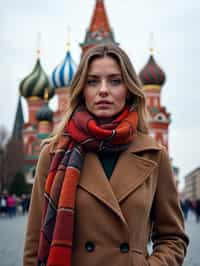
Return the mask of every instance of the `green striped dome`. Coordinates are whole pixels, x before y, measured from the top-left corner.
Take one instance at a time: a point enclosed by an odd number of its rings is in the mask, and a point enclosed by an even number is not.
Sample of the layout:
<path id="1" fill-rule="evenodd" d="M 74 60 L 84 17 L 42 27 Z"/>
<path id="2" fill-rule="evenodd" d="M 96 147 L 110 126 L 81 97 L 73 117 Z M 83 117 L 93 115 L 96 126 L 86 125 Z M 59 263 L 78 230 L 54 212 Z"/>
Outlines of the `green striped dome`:
<path id="1" fill-rule="evenodd" d="M 41 65 L 40 60 L 41 59 L 37 59 L 35 66 L 33 70 L 28 76 L 24 78 L 20 84 L 20 87 L 19 87 L 21 95 L 27 98 L 36 96 L 37 97 L 44 98 L 44 93 L 46 88 L 47 89 L 48 87 L 49 98 L 50 98 L 54 95 L 54 91 L 50 84 L 47 74 L 44 71 Z"/>

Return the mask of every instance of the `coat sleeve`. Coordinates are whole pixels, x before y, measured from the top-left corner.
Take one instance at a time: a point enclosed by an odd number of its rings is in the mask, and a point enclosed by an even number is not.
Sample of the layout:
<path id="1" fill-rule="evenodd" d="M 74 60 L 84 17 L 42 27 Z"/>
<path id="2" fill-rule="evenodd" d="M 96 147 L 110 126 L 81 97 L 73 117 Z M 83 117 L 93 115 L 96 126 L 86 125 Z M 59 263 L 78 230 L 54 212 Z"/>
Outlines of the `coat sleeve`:
<path id="1" fill-rule="evenodd" d="M 26 232 L 24 248 L 23 263 L 24 266 L 35 266 L 36 264 L 37 255 L 39 239 L 41 222 L 42 216 L 42 210 L 43 198 L 45 183 L 46 176 L 47 176 L 50 163 L 50 144 L 46 144 L 41 150 L 40 154 L 36 168 L 35 180 L 33 185 L 30 205 L 28 217 L 27 228 Z"/>
<path id="2" fill-rule="evenodd" d="M 178 194 L 168 154 L 164 148 L 161 152 L 159 170 L 157 187 L 155 196 L 154 200 L 153 211 L 153 229 L 152 233 L 153 251 L 152 255 L 148 258 L 148 264 L 151 266 L 181 266 L 183 262 L 184 258 L 186 254 L 186 249 L 189 241 L 184 229 L 184 222 L 181 210 L 179 204 Z"/>

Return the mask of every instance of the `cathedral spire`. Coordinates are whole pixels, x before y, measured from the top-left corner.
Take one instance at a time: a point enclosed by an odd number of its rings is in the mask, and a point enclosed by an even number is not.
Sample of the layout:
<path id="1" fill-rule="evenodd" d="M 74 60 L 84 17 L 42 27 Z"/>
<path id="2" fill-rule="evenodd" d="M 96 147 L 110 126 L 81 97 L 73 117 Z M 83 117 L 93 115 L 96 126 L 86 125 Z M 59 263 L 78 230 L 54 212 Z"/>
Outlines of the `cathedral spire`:
<path id="1" fill-rule="evenodd" d="M 113 43 L 117 44 L 115 41 L 113 32 L 112 31 L 109 22 L 104 3 L 104 0 L 96 0 L 96 2 L 93 13 L 89 28 L 86 34 L 85 41 L 79 45 L 82 47 L 84 53 L 87 49 L 100 43 Z"/>
<path id="2" fill-rule="evenodd" d="M 36 48 L 37 59 L 40 59 L 41 49 L 41 34 L 39 31 L 37 34 L 37 50 Z"/>
<path id="3" fill-rule="evenodd" d="M 23 113 L 21 100 L 21 96 L 19 96 L 18 101 L 16 114 L 14 124 L 12 135 L 13 138 L 20 139 L 22 136 L 22 131 L 24 123 L 24 118 Z"/>
<path id="4" fill-rule="evenodd" d="M 109 23 L 107 14 L 105 9 L 104 2 L 103 0 L 96 0 L 96 3 L 93 15 L 91 21 L 89 29 L 90 32 L 96 32 L 100 29 L 104 31 L 105 32 L 109 32 L 111 31 Z"/>
<path id="5" fill-rule="evenodd" d="M 154 47 L 155 49 L 154 45 L 155 47 L 154 40 L 154 34 L 152 31 L 150 34 L 149 41 L 149 45 L 150 43 L 149 47 L 150 55 L 152 55 L 153 57 L 154 53 Z"/>
<path id="6" fill-rule="evenodd" d="M 71 48 L 71 29 L 69 25 L 67 28 L 67 37 L 66 48 L 67 52 L 69 52 Z"/>

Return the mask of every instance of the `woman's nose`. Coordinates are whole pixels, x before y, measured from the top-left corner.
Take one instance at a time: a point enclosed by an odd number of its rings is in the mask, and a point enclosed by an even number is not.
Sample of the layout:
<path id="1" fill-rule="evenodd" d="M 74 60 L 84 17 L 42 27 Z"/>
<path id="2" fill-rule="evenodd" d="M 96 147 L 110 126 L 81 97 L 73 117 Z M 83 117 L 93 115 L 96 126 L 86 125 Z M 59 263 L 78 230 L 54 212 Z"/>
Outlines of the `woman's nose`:
<path id="1" fill-rule="evenodd" d="M 102 80 L 100 86 L 99 90 L 99 94 L 107 94 L 108 92 L 107 82 L 104 80 Z"/>

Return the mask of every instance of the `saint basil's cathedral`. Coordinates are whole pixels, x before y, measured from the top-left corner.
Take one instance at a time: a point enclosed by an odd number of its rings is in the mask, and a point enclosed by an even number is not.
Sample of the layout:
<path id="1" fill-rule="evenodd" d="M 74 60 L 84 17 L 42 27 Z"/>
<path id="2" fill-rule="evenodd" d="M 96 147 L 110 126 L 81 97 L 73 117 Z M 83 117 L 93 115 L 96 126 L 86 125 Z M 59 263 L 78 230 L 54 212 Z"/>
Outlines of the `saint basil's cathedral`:
<path id="1" fill-rule="evenodd" d="M 34 176 L 35 168 L 40 150 L 41 141 L 49 135 L 53 129 L 60 121 L 64 112 L 70 88 L 70 84 L 76 70 L 76 64 L 72 57 L 70 49 L 68 49 L 63 61 L 55 67 L 50 77 L 46 73 L 42 66 L 39 54 L 39 50 L 37 51 L 38 55 L 35 65 L 31 73 L 22 80 L 19 87 L 20 94 L 17 108 L 16 117 L 13 130 L 13 137 L 21 138 L 23 142 L 25 162 L 24 167 L 24 171 L 28 182 L 32 183 Z M 139 74 L 141 80 L 143 85 L 143 90 L 145 94 L 147 106 L 150 116 L 149 122 L 150 126 L 150 134 L 160 143 L 168 148 L 168 132 L 170 121 L 170 116 L 165 107 L 161 105 L 161 90 L 166 78 L 164 72 L 156 62 L 152 52 L 151 52 L 148 61 Z M 91 47 L 102 42 L 118 44 L 111 29 L 103 0 L 96 0 L 92 17 L 89 27 L 86 33 L 85 39 L 80 45 L 83 53 Z M 24 123 L 23 109 L 22 111 L 21 97 L 25 98 L 28 108 L 28 121 Z M 56 95 L 58 100 L 57 111 L 52 111 L 48 105 L 49 100 Z M 174 167 L 175 177 L 178 173 L 178 168 Z"/>

